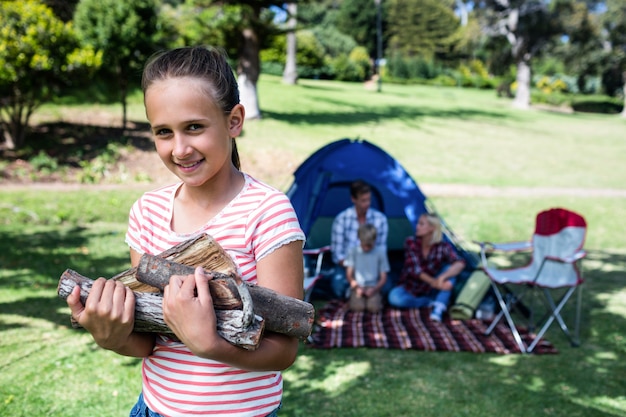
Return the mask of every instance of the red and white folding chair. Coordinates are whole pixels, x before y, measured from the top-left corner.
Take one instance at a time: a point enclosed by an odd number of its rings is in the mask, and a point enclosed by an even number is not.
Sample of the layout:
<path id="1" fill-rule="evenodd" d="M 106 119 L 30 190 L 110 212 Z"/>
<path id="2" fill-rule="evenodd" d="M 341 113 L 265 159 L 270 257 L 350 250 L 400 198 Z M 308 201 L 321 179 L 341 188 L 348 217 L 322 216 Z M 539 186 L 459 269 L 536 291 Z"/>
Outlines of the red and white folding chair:
<path id="1" fill-rule="evenodd" d="M 587 255 L 583 248 L 587 227 L 585 219 L 577 213 L 561 208 L 553 208 L 539 213 L 536 218 L 535 231 L 530 242 L 516 242 L 500 244 L 485 242 L 479 242 L 483 267 L 489 277 L 501 310 L 487 329 L 486 334 L 490 334 L 501 319 L 505 318 L 521 351 L 527 353 L 531 353 L 555 319 L 573 346 L 578 346 L 583 282 L 579 261 Z M 535 323 L 532 308 L 530 311 L 531 325 L 542 326 L 527 347 L 524 343 L 514 322 L 513 309 L 525 306 L 522 301 L 527 294 L 538 292 L 543 293 L 547 309 L 546 315 Z M 490 251 L 519 251 L 530 250 L 532 256 L 529 264 L 520 268 L 498 269 L 488 264 L 486 253 Z M 572 336 L 561 315 L 562 310 L 570 298 L 578 288 L 578 294 L 576 306 L 575 331 Z M 556 302 L 553 296 L 558 289 L 560 297 Z"/>
<path id="2" fill-rule="evenodd" d="M 309 302 L 315 285 L 319 279 L 323 278 L 322 269 L 325 254 L 330 252 L 330 246 L 324 246 L 324 247 L 313 249 L 303 249 L 305 270 L 304 279 L 304 301 Z"/>

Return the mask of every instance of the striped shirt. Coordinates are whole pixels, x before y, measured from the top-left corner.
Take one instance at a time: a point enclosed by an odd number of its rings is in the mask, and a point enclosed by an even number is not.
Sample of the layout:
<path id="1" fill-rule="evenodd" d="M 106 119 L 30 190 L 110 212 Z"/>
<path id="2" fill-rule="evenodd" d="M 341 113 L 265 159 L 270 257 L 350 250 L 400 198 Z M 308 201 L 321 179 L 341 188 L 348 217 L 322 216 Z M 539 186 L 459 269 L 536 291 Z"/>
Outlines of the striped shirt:
<path id="1" fill-rule="evenodd" d="M 211 235 L 233 259 L 240 275 L 247 282 L 256 283 L 256 262 L 279 247 L 291 242 L 305 239 L 292 205 L 284 194 L 244 174 L 245 184 L 241 192 L 217 215 L 199 230 L 190 234 L 178 234 L 171 229 L 175 194 L 183 183 L 167 186 L 144 194 L 131 208 L 126 241 L 130 247 L 140 253 L 158 254 L 177 244 L 204 233 Z M 282 397 L 282 377 L 280 372 L 249 372 L 212 360 L 196 357 L 185 345 L 159 334 L 152 355 L 143 359 L 142 374 L 144 399 L 151 410 L 166 416 L 210 415 L 215 416 L 265 416 L 280 405 Z"/>

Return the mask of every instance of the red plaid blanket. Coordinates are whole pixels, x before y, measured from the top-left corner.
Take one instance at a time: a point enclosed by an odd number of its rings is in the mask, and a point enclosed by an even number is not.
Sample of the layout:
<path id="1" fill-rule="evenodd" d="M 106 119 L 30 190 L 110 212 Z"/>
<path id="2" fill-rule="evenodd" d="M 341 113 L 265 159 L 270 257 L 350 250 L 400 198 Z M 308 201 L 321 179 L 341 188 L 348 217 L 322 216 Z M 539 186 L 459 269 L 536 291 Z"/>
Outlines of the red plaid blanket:
<path id="1" fill-rule="evenodd" d="M 466 351 L 478 353 L 489 352 L 501 354 L 521 353 L 510 330 L 502 321 L 489 336 L 483 335 L 489 323 L 478 320 L 451 320 L 446 316 L 441 323 L 430 321 L 428 309 L 395 309 L 386 307 L 381 313 L 357 313 L 349 311 L 345 302 L 331 301 L 318 311 L 318 319 L 311 338 L 312 346 L 318 348 L 349 347 L 363 347 L 397 349 L 411 349 L 429 351 Z M 558 353 L 555 347 L 544 338 L 532 352 L 536 354 Z M 527 341 L 528 333 L 520 329 L 521 337 Z"/>

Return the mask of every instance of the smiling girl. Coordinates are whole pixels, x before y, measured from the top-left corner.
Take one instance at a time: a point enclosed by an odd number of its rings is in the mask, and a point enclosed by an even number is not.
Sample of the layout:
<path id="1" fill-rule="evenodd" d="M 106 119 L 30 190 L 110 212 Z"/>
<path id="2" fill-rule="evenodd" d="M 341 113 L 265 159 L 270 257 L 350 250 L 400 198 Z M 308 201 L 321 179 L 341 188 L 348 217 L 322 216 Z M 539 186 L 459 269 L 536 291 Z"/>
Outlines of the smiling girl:
<path id="1" fill-rule="evenodd" d="M 302 249 L 305 238 L 289 200 L 284 194 L 240 171 L 235 139 L 242 131 L 245 115 L 245 108 L 240 104 L 236 80 L 224 54 L 216 49 L 204 47 L 185 47 L 157 54 L 145 66 L 142 82 L 146 111 L 157 152 L 166 167 L 179 178 L 180 182 L 144 194 L 131 208 L 126 241 L 130 247 L 131 264 L 136 267 L 142 254 L 157 254 L 177 244 L 204 233 L 210 234 L 233 259 L 243 280 L 266 287 L 288 296 L 302 298 L 303 264 Z M 130 416 L 275 416 L 282 402 L 282 372 L 294 362 L 298 348 L 298 339 L 275 333 L 265 333 L 258 350 L 250 351 L 232 345 L 217 334 L 215 313 L 208 288 L 208 278 L 199 267 L 193 275 L 172 277 L 163 294 L 163 317 L 180 341 L 161 335 L 133 333 L 134 297 L 132 291 L 116 281 L 97 279 L 83 307 L 76 291 L 67 299 L 74 318 L 89 331 L 100 346 L 122 354 L 143 358 L 142 372 L 143 390 Z"/>

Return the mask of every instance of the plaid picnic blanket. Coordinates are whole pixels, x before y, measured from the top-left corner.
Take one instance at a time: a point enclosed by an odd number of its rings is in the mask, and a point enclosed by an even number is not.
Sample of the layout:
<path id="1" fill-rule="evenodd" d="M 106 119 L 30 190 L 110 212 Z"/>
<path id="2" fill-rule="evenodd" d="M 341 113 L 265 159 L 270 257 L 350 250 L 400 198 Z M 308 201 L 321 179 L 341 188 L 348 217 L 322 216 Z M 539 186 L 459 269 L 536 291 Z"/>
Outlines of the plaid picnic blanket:
<path id="1" fill-rule="evenodd" d="M 310 340 L 312 346 L 316 348 L 359 347 L 432 351 L 466 351 L 478 353 L 490 352 L 500 354 L 521 353 L 510 330 L 504 322 L 500 322 L 489 336 L 483 335 L 489 324 L 478 319 L 468 320 L 451 320 L 446 315 L 441 323 L 429 320 L 429 309 L 397 309 L 386 307 L 381 313 L 358 313 L 349 311 L 346 303 L 339 301 L 331 301 L 318 311 L 318 318 Z M 538 354 L 558 353 L 555 347 L 544 339 L 539 342 L 533 353 Z M 521 337 L 528 342 L 529 333 L 520 328 Z"/>

